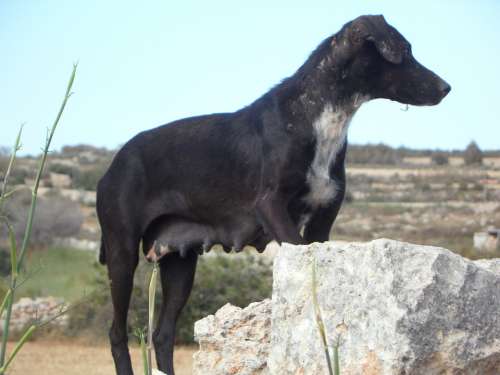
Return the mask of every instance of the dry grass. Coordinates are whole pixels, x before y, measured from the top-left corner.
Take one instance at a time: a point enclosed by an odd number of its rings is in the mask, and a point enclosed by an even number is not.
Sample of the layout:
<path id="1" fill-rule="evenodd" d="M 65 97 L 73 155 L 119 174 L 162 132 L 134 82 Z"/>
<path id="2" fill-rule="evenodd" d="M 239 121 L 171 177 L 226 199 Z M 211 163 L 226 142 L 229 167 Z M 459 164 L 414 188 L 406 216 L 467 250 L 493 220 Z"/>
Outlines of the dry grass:
<path id="1" fill-rule="evenodd" d="M 101 344 L 93 346 L 72 342 L 41 340 L 27 343 L 19 353 L 9 372 L 9 375 L 69 375 L 109 375 L 114 374 L 114 367 L 109 347 L 105 344 Z M 190 375 L 192 372 L 192 356 L 195 350 L 195 347 L 177 347 L 175 354 L 176 375 Z M 139 347 L 131 347 L 131 354 L 135 374 L 142 374 L 142 368 Z M 12 349 L 13 343 L 8 348 Z"/>

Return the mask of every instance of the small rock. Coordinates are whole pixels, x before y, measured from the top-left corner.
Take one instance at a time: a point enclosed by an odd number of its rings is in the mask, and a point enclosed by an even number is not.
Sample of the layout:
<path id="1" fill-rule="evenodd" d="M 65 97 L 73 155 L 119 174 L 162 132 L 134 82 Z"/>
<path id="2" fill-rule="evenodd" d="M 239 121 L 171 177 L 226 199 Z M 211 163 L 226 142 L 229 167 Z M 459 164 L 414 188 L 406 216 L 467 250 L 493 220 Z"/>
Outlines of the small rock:
<path id="1" fill-rule="evenodd" d="M 211 315 L 195 323 L 194 334 L 201 348 L 194 356 L 193 375 L 226 375 L 230 374 L 251 375 L 268 375 L 267 364 L 267 356 L 269 351 L 271 310 L 271 301 L 267 299 L 261 302 L 253 303 L 243 309 L 226 303 L 215 315 Z"/>

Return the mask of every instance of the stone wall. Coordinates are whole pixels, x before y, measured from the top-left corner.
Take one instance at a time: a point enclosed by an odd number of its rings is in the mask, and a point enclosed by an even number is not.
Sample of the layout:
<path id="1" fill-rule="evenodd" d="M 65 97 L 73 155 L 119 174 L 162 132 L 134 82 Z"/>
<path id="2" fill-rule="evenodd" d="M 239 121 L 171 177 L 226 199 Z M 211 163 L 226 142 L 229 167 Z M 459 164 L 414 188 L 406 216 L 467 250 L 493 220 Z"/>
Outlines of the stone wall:
<path id="1" fill-rule="evenodd" d="M 304 375 L 328 374 L 315 319 L 312 298 L 312 264 L 316 264 L 318 298 L 330 345 L 338 341 L 341 373 L 346 375 L 419 374 L 446 374 L 489 375 L 500 374 L 500 260 L 469 261 L 445 249 L 416 245 L 388 240 L 378 240 L 367 243 L 336 244 L 332 242 L 307 246 L 284 245 L 279 251 L 274 264 L 273 300 L 251 305 L 244 310 L 227 305 L 217 313 L 198 322 L 195 326 L 195 335 L 200 343 L 200 350 L 195 356 L 194 375 L 242 374 Z"/>
<path id="2" fill-rule="evenodd" d="M 26 297 L 13 304 L 10 324 L 9 328 L 11 332 L 19 332 L 35 322 L 45 322 L 55 317 L 64 307 L 64 301 L 60 298 L 50 297 L 28 298 Z M 63 327 L 67 325 L 68 319 L 68 314 L 64 314 L 52 321 L 52 325 Z M 3 330 L 4 318 L 0 319 L 0 332 Z"/>

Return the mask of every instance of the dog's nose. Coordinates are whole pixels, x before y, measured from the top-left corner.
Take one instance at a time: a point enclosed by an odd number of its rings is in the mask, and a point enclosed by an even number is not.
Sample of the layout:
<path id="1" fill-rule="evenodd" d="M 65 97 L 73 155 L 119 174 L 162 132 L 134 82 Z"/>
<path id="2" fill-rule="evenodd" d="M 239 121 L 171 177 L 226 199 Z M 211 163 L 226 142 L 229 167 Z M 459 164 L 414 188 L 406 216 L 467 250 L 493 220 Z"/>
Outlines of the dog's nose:
<path id="1" fill-rule="evenodd" d="M 439 89 L 443 94 L 443 97 L 447 95 L 451 90 L 451 86 L 446 82 L 443 80 L 440 82 Z"/>

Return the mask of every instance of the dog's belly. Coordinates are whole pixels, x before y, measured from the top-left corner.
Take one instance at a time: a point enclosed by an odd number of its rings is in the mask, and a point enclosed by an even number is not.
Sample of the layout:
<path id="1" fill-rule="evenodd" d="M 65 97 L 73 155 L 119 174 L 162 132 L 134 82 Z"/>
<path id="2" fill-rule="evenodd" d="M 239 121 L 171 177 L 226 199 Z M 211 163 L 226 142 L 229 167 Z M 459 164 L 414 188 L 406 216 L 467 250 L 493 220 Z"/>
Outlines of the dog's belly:
<path id="1" fill-rule="evenodd" d="M 254 247 L 259 251 L 263 251 L 266 245 L 271 239 L 266 236 L 262 228 L 255 219 L 248 217 L 233 218 L 229 223 L 209 223 L 199 222 L 182 218 L 177 217 L 166 219 L 157 224 L 145 250 L 148 260 L 157 261 L 162 257 L 169 253 L 178 252 L 184 257 L 189 251 L 196 251 L 200 253 L 204 251 L 209 251 L 214 245 L 221 245 L 225 251 L 235 250 L 237 252 L 241 251 L 246 246 L 250 246 Z"/>

